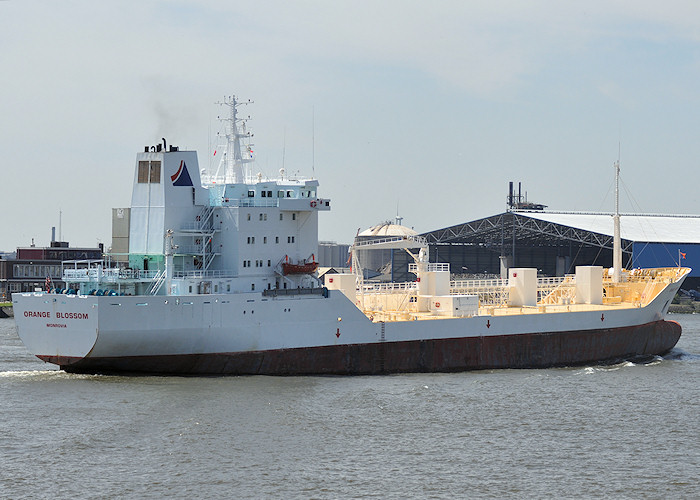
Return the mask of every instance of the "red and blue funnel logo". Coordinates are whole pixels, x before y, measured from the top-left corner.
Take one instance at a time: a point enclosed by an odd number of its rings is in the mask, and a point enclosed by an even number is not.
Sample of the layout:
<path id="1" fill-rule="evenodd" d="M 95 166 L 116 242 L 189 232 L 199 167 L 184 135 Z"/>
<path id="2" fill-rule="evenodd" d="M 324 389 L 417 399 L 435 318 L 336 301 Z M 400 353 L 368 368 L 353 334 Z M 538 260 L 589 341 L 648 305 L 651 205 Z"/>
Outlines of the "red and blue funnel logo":
<path id="1" fill-rule="evenodd" d="M 181 160 L 180 166 L 178 170 L 175 174 L 170 177 L 173 182 L 173 186 L 193 186 L 193 183 L 189 174 L 184 160 Z"/>

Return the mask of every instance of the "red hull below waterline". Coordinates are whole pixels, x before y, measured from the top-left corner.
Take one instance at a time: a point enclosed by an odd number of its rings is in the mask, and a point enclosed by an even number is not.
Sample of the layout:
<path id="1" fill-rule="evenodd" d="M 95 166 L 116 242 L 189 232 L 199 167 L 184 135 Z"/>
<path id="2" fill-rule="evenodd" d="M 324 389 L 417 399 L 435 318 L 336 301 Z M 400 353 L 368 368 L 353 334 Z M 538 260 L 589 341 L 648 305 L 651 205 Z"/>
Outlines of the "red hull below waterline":
<path id="1" fill-rule="evenodd" d="M 60 365 L 65 371 L 75 373 L 137 373 L 193 375 L 357 375 L 414 372 L 452 372 L 469 370 L 539 368 L 593 364 L 665 354 L 675 346 L 681 335 L 681 326 L 673 321 L 657 321 L 641 325 L 610 329 L 458 338 L 396 342 L 384 342 L 303 348 L 225 353 L 91 358 L 71 358 L 51 356 L 37 356 L 42 360 Z"/>

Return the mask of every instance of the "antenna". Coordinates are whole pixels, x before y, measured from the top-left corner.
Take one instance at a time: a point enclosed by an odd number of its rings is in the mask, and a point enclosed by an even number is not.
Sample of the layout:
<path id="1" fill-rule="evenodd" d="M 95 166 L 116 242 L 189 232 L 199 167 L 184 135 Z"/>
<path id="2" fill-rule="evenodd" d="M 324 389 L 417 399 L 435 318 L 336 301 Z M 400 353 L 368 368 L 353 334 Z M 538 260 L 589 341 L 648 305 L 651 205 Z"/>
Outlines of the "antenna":
<path id="1" fill-rule="evenodd" d="M 285 163 L 286 143 L 286 127 L 285 127 L 283 135 L 283 142 L 282 161 L 282 169 L 286 168 L 285 167 Z"/>
<path id="2" fill-rule="evenodd" d="M 315 178 L 315 108 L 312 104 L 312 178 Z"/>

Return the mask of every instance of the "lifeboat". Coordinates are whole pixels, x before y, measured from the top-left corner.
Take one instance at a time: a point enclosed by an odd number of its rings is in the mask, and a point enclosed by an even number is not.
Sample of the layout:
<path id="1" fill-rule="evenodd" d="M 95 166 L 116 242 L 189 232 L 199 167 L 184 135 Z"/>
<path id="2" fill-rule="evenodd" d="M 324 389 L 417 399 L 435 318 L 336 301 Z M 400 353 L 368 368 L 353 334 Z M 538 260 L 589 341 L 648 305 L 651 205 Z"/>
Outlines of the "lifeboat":
<path id="1" fill-rule="evenodd" d="M 315 262 L 315 257 L 312 253 L 312 255 L 309 263 L 305 259 L 303 263 L 293 264 L 289 262 L 288 256 L 285 256 L 285 262 L 282 263 L 282 270 L 284 275 L 303 274 L 310 274 L 316 271 L 320 263 Z"/>

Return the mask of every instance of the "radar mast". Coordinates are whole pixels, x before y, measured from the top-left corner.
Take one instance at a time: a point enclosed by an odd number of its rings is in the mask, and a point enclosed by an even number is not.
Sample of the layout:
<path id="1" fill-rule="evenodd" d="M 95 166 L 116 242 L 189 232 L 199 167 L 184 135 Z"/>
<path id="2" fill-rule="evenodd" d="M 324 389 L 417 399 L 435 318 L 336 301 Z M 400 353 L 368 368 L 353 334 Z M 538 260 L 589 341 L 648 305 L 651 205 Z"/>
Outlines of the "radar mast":
<path id="1" fill-rule="evenodd" d="M 238 107 L 254 103 L 250 99 L 241 103 L 236 96 L 230 96 L 215 104 L 229 107 L 229 114 L 226 118 L 219 115 L 218 119 L 225 125 L 225 149 L 216 173 L 223 171 L 224 175 L 224 183 L 244 183 L 249 174 L 245 165 L 255 160 L 250 139 L 254 136 L 247 128 L 247 122 L 251 117 L 239 118 L 238 113 Z"/>

